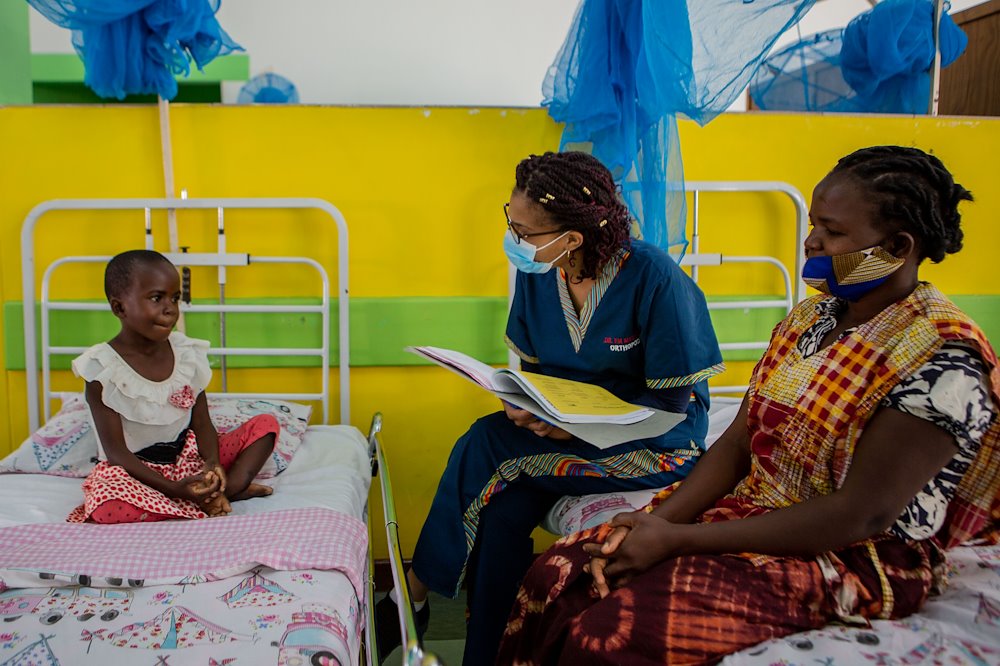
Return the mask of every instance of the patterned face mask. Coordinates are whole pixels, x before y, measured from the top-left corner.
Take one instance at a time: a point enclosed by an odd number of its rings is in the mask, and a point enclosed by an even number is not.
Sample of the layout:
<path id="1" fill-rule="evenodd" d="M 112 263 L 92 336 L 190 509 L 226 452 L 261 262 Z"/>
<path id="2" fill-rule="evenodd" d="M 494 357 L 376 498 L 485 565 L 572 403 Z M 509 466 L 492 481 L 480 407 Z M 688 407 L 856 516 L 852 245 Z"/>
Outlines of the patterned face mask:
<path id="1" fill-rule="evenodd" d="M 831 256 L 816 256 L 808 258 L 803 266 L 802 277 L 806 284 L 822 292 L 851 301 L 856 301 L 880 285 L 903 264 L 904 260 L 893 256 L 880 246 L 880 244 L 867 249 Z"/>

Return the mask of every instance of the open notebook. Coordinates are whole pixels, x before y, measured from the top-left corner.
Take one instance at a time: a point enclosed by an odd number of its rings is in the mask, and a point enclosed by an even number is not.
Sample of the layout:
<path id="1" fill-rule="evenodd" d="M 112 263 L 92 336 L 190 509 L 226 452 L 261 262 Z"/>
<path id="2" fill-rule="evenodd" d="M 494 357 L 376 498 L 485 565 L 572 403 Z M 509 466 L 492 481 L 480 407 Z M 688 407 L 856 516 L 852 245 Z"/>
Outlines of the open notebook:
<path id="1" fill-rule="evenodd" d="M 494 368 L 460 352 L 429 346 L 413 346 L 406 349 L 462 376 L 511 404 L 527 411 L 583 440 L 602 448 L 630 441 L 661 435 L 685 419 L 686 414 L 675 414 L 625 402 L 599 386 L 507 368 Z"/>

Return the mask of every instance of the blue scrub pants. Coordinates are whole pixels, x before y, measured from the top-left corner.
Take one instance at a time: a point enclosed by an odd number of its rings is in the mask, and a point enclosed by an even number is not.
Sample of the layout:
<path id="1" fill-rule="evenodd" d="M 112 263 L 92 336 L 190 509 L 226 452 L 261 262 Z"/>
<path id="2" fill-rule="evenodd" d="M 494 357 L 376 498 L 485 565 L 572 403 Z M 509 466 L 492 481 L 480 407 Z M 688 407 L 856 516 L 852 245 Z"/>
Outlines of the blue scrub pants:
<path id="1" fill-rule="evenodd" d="M 468 666 L 493 664 L 520 583 L 533 559 L 532 531 L 561 496 L 664 487 L 686 476 L 698 457 L 689 442 L 683 451 L 675 451 L 664 439 L 637 441 L 602 450 L 577 439 L 561 441 L 540 437 L 510 421 L 502 411 L 477 420 L 454 446 L 417 543 L 412 562 L 414 572 L 433 592 L 452 598 L 456 597 L 464 576 L 467 583 L 469 614 L 464 662 Z M 620 464 L 620 456 L 640 448 L 691 456 L 689 460 L 666 465 L 669 469 L 646 469 Z M 478 526 L 466 520 L 469 508 L 491 489 L 488 501 L 478 513 Z M 553 461 L 569 455 L 589 462 L 553 465 Z M 469 552 L 467 534 L 474 539 Z"/>

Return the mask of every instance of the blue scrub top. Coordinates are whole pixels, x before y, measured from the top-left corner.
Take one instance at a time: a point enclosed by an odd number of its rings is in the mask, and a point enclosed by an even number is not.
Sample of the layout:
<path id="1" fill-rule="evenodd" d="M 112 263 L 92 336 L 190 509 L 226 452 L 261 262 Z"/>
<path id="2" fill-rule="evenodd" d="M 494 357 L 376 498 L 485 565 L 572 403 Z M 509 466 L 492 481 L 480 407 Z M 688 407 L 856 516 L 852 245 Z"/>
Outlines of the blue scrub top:
<path id="1" fill-rule="evenodd" d="M 605 265 L 578 316 L 573 306 L 562 270 L 541 274 L 517 273 L 516 289 L 506 329 L 506 344 L 526 363 L 535 364 L 543 374 L 600 385 L 625 401 L 653 405 L 648 396 L 652 390 L 691 385 L 692 395 L 685 421 L 651 444 L 663 448 L 687 448 L 692 441 L 702 449 L 708 425 L 709 399 L 706 380 L 725 369 L 703 293 L 665 252 L 645 242 L 633 239 L 630 247 Z"/>

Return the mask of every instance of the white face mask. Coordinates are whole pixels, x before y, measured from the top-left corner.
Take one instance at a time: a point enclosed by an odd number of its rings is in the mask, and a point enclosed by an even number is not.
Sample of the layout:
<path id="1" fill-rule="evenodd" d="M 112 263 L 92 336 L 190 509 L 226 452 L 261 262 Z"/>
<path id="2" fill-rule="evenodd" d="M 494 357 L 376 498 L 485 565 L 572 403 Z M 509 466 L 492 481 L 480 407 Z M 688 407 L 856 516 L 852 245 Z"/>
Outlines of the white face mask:
<path id="1" fill-rule="evenodd" d="M 556 238 L 540 247 L 536 247 L 523 238 L 518 244 L 509 233 L 504 234 L 503 248 L 510 262 L 521 272 L 538 274 L 547 273 L 557 261 L 567 254 L 565 250 L 550 262 L 541 262 L 534 260 L 538 253 L 564 237 L 570 231 L 566 231 Z"/>

